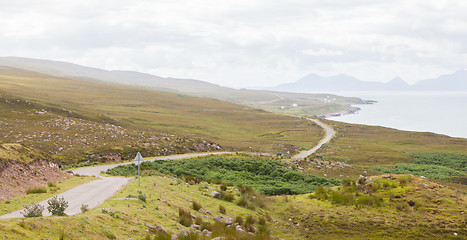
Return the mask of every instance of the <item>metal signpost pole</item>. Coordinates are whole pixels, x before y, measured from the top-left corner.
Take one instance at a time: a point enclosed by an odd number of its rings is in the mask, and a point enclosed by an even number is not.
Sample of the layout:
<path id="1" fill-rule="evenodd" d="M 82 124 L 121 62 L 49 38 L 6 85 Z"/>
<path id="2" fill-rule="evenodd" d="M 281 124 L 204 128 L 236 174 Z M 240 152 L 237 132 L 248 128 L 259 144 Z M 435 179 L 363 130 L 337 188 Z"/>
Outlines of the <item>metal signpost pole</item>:
<path id="1" fill-rule="evenodd" d="M 140 162 L 138 159 L 138 186 L 140 186 Z"/>
<path id="2" fill-rule="evenodd" d="M 137 154 L 137 155 L 134 160 L 138 162 L 138 186 L 140 186 L 140 161 L 143 161 L 144 160 L 141 155 L 139 151 Z"/>

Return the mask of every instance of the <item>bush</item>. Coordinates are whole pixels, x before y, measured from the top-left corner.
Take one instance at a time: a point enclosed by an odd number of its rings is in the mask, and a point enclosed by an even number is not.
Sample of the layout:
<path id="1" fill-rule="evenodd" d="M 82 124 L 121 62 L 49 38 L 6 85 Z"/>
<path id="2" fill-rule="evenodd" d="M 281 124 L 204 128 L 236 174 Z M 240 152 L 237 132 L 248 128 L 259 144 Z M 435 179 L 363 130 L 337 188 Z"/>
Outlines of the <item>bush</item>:
<path id="1" fill-rule="evenodd" d="M 179 223 L 186 227 L 187 227 L 191 226 L 193 222 L 192 219 L 191 214 L 189 210 L 184 210 L 186 209 L 179 208 Z"/>
<path id="2" fill-rule="evenodd" d="M 222 199 L 226 201 L 231 202 L 233 201 L 235 197 L 232 193 L 222 192 Z"/>
<path id="3" fill-rule="evenodd" d="M 138 195 L 138 199 L 146 203 L 146 195 L 140 194 Z"/>
<path id="4" fill-rule="evenodd" d="M 236 216 L 235 221 L 237 223 L 240 225 L 243 225 L 243 218 L 240 216 Z"/>
<path id="5" fill-rule="evenodd" d="M 201 204 L 196 201 L 193 201 L 192 204 L 193 209 L 196 211 L 197 211 L 202 208 Z"/>
<path id="6" fill-rule="evenodd" d="M 65 215 L 65 211 L 68 206 L 68 202 L 62 197 L 59 199 L 55 196 L 47 201 L 48 205 L 47 210 L 53 215 L 63 216 Z"/>
<path id="7" fill-rule="evenodd" d="M 46 187 L 36 187 L 32 188 L 28 188 L 26 191 L 27 194 L 32 194 L 47 193 L 47 191 Z"/>
<path id="8" fill-rule="evenodd" d="M 23 205 L 24 209 L 24 211 L 20 213 L 25 217 L 41 217 L 44 210 L 44 206 L 37 204 L 32 204 L 28 206 L 27 205 Z"/>
<path id="9" fill-rule="evenodd" d="M 82 205 L 80 209 L 82 213 L 84 213 L 88 211 L 89 211 L 89 206 L 86 204 L 82 204 Z"/>
<path id="10" fill-rule="evenodd" d="M 221 214 L 225 214 L 226 212 L 226 210 L 224 206 L 223 205 L 219 205 L 219 211 Z"/>
<path id="11" fill-rule="evenodd" d="M 248 207 L 249 203 L 247 199 L 243 196 L 238 200 L 237 204 L 238 206 L 245 207 L 245 208 Z"/>
<path id="12" fill-rule="evenodd" d="M 57 185 L 53 182 L 48 182 L 48 187 L 57 187 Z"/>

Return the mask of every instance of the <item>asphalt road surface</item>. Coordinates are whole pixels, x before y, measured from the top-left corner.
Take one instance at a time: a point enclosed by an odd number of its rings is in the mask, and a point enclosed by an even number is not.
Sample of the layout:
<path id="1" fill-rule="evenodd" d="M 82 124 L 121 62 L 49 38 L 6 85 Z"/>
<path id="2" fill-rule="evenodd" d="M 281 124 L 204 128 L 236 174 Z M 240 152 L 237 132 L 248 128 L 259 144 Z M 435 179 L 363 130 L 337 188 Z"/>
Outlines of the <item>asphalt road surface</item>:
<path id="1" fill-rule="evenodd" d="M 292 159 L 303 159 L 308 156 L 314 153 L 315 152 L 325 144 L 329 142 L 335 134 L 336 133 L 335 130 L 319 121 L 320 120 L 313 119 L 309 119 L 309 120 L 314 122 L 324 129 L 326 133 L 325 136 L 316 146 L 309 150 L 301 152 L 298 154 L 292 157 Z"/>

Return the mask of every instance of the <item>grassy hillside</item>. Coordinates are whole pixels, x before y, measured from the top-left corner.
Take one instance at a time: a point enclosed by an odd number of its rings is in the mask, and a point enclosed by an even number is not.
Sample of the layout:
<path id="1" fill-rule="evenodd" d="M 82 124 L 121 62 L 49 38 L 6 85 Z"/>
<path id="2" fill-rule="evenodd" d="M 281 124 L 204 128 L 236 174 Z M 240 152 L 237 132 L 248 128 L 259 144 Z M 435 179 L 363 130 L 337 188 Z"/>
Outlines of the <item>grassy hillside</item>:
<path id="1" fill-rule="evenodd" d="M 47 144 L 55 145 L 56 152 L 71 149 L 87 149 L 81 145 L 101 147 L 109 141 L 116 142 L 125 141 L 120 146 L 139 142 L 140 136 L 144 136 L 141 142 L 149 144 L 162 142 L 173 143 L 175 138 L 181 137 L 196 138 L 204 138 L 221 145 L 225 149 L 276 153 L 274 152 L 292 153 L 300 148 L 307 148 L 314 145 L 321 137 L 321 129 L 304 119 L 289 117 L 247 107 L 211 99 L 128 87 L 124 86 L 66 79 L 5 67 L 0 67 L 0 87 L 5 97 L 0 103 L 4 111 L 0 120 L 6 127 L 1 129 L 6 133 L 0 135 L 3 142 L 33 142 L 35 138 L 44 145 L 44 134 L 49 139 Z M 76 136 L 89 135 L 78 142 Z M 14 128 L 12 124 L 21 124 L 22 128 Z M 45 110 L 43 114 L 35 112 Z M 62 147 L 55 144 L 67 144 Z"/>
<path id="2" fill-rule="evenodd" d="M 64 62 L 34 59 L 11 57 L 0 58 L 0 66 L 8 66 L 54 76 L 89 81 L 102 81 L 121 84 L 129 86 L 201 97 L 207 97 L 238 104 L 245 105 L 269 111 L 276 112 L 288 115 L 300 116 L 309 115 L 320 115 L 339 112 L 350 109 L 349 104 L 361 104 L 366 102 L 358 98 L 343 97 L 329 94 L 319 94 L 291 93 L 256 90 L 239 90 L 221 86 L 197 80 L 187 79 L 165 78 L 143 73 L 127 71 L 107 71 Z"/>
<path id="3" fill-rule="evenodd" d="M 465 195 L 428 180 L 407 176 L 398 175 L 373 177 L 367 182 L 346 181 L 341 186 L 304 195 L 267 197 L 242 186 L 232 186 L 205 182 L 190 178 L 178 178 L 162 174 L 156 174 L 152 176 L 142 176 L 140 188 L 135 180 L 115 196 L 96 209 L 74 216 L 1 220 L 0 236 L 7 239 L 43 238 L 64 239 L 171 239 L 161 237 L 160 231 L 150 228 L 156 226 L 171 234 L 179 234 L 183 231 L 191 232 L 191 237 L 178 239 L 211 239 L 218 236 L 224 236 L 228 239 L 405 239 L 464 239 L 467 233 L 465 228 L 466 218 L 463 212 L 467 206 Z M 224 225 L 232 217 L 233 227 L 237 224 L 244 230 L 255 232 L 254 234 L 246 234 Z M 230 198 L 217 199 L 210 196 L 211 191 L 217 191 Z M 211 232 L 209 237 L 201 233 L 204 228 Z M 243 205 L 246 200 L 252 204 Z M 215 223 L 220 220 L 223 224 Z"/>

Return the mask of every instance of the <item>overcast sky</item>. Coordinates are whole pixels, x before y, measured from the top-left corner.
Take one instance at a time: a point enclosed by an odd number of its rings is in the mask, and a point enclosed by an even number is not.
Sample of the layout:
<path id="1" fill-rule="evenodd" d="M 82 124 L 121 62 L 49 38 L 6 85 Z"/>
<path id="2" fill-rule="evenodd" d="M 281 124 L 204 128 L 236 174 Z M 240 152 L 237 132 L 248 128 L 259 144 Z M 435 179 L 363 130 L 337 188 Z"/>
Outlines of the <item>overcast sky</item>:
<path id="1" fill-rule="evenodd" d="M 467 68 L 467 0 L 394 0 L 390 1 L 362 0 L 224 0 L 220 1 L 194 0 L 181 1 L 177 0 L 40 0 L 0 0 L 0 55 L 59 60 L 110 70 L 115 69 L 140 71 L 166 77 L 193 78 L 232 87 L 271 86 L 287 82 L 293 82 L 310 73 L 315 73 L 327 76 L 344 73 L 366 81 L 387 81 L 398 76 L 410 83 Z"/>

